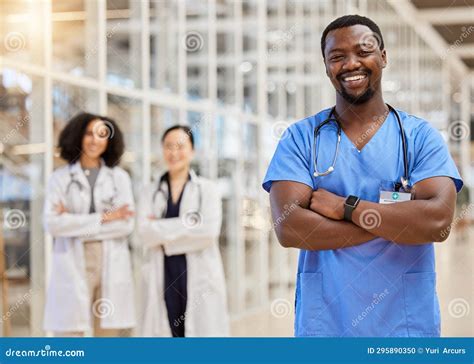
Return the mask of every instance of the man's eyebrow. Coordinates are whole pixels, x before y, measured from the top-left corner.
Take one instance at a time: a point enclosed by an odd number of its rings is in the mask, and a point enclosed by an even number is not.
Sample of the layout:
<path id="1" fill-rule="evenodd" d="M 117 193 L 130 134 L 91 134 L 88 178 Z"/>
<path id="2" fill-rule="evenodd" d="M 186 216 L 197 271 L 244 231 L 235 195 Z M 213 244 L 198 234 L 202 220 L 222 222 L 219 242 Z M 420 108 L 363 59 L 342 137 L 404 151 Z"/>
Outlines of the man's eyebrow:
<path id="1" fill-rule="evenodd" d="M 366 43 L 356 42 L 358 43 L 353 44 L 352 49 L 358 49 L 356 50 L 363 48 Z M 331 53 L 338 52 L 343 52 L 347 49 L 341 48 L 334 48 L 329 51 L 328 54 L 329 56 Z"/>
<path id="2" fill-rule="evenodd" d="M 331 49 L 328 53 L 329 54 L 336 52 L 341 52 L 345 50 L 341 48 L 333 48 L 335 49 Z"/>

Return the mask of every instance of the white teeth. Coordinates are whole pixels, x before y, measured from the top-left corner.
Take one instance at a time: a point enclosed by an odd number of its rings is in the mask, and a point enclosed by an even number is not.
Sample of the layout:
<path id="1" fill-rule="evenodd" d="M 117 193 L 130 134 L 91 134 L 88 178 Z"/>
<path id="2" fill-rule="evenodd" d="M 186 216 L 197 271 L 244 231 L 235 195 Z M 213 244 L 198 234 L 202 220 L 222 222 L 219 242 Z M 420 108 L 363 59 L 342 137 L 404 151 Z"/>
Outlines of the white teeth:
<path id="1" fill-rule="evenodd" d="M 345 78 L 344 77 L 344 81 L 354 81 L 362 79 L 366 77 L 365 75 L 355 75 L 357 76 L 353 76 Z"/>

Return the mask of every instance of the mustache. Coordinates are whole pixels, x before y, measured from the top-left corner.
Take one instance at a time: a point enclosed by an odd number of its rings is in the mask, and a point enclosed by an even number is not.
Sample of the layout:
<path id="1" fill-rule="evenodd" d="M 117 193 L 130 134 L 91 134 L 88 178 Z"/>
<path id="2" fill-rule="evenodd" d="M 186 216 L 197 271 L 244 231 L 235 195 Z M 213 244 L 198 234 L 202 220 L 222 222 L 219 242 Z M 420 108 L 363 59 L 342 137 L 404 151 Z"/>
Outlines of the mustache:
<path id="1" fill-rule="evenodd" d="M 337 75 L 336 78 L 337 80 L 342 81 L 343 78 L 346 77 L 363 73 L 367 74 L 367 76 L 371 76 L 372 72 L 370 69 L 360 69 L 356 71 L 347 72 L 343 72 Z"/>

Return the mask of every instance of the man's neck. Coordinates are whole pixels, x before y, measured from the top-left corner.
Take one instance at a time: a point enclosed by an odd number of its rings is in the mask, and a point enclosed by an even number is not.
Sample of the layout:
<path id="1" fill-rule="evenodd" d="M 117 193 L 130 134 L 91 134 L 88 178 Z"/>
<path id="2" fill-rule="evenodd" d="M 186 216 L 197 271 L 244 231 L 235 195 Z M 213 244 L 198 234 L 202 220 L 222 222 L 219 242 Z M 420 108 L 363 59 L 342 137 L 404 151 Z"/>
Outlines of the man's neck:
<path id="1" fill-rule="evenodd" d="M 342 96 L 338 94 L 336 102 L 336 114 L 341 125 L 344 130 L 351 129 L 357 129 L 373 123 L 380 119 L 382 123 L 387 114 L 387 107 L 381 95 L 382 94 L 376 94 L 368 101 L 362 104 L 352 104 L 346 101 Z"/>

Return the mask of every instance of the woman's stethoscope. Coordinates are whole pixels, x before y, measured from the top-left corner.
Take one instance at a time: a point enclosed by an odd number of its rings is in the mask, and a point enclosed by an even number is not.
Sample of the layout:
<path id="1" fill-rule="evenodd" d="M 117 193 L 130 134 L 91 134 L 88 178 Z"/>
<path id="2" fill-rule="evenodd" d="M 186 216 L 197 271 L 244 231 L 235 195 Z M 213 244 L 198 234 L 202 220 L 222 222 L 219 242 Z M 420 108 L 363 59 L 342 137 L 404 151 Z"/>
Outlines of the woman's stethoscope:
<path id="1" fill-rule="evenodd" d="M 202 204 L 202 193 L 201 186 L 199 182 L 197 182 L 198 190 L 198 206 L 196 210 L 187 211 L 186 213 L 187 219 L 201 218 Z M 162 195 L 165 201 L 167 201 L 169 197 L 169 190 L 168 194 L 163 190 L 162 185 L 166 179 L 166 173 L 160 179 L 156 189 L 155 189 L 152 200 L 152 206 L 154 206 L 158 194 Z M 167 207 L 166 204 L 162 214 L 163 219 L 167 212 Z"/>
<path id="2" fill-rule="evenodd" d="M 335 105 L 331 110 L 328 118 L 315 127 L 313 139 L 314 169 L 314 177 L 319 177 L 326 176 L 333 172 L 339 152 L 339 148 L 341 140 L 342 127 L 335 116 Z M 316 146 L 319 133 L 320 135 L 321 127 L 335 121 L 337 128 L 337 142 L 334 157 L 332 163 L 327 170 L 323 172 L 319 172 L 317 168 L 317 148 Z M 401 139 L 403 148 L 404 168 L 404 175 L 400 178 L 401 183 L 397 183 L 396 186 L 397 191 L 402 186 L 407 192 L 409 189 L 408 164 L 408 154 L 405 134 L 404 131 L 399 114 L 391 105 L 387 104 L 388 109 L 395 114 L 400 130 Z"/>
<path id="3" fill-rule="evenodd" d="M 118 192 L 114 175 L 112 171 L 110 171 L 109 174 L 112 181 L 113 189 L 113 193 L 111 197 L 106 199 L 104 198 L 101 203 L 107 208 L 110 209 L 114 207 L 116 200 L 118 196 Z M 77 172 L 73 172 L 70 165 L 69 170 L 70 180 L 66 188 L 66 196 L 71 192 L 71 187 L 75 185 L 81 193 L 84 189 L 84 187 L 80 181 L 77 176 Z"/>

